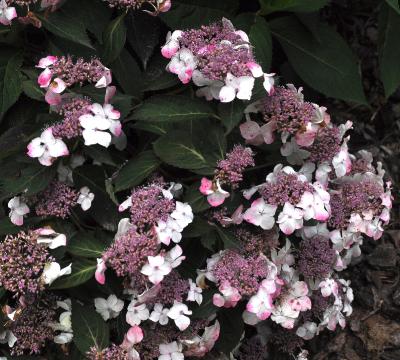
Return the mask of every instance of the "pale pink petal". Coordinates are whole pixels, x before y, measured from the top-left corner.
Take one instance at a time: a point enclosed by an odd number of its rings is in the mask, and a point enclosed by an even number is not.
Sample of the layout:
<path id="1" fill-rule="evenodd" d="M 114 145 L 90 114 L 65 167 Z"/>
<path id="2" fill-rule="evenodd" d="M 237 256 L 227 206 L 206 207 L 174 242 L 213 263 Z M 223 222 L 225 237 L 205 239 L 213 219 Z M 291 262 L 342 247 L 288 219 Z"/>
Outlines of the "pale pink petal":
<path id="1" fill-rule="evenodd" d="M 263 72 L 262 67 L 258 64 L 254 62 L 249 62 L 245 64 L 251 72 L 254 77 L 257 78 L 263 76 Z"/>
<path id="2" fill-rule="evenodd" d="M 135 325 L 129 329 L 126 335 L 127 340 L 132 344 L 136 344 L 141 342 L 143 339 L 144 335 L 142 330 L 139 326 Z"/>
<path id="3" fill-rule="evenodd" d="M 41 88 L 47 88 L 50 84 L 52 76 L 52 72 L 50 69 L 46 68 L 39 76 L 37 81 Z"/>
<path id="4" fill-rule="evenodd" d="M 204 177 L 203 177 L 201 181 L 201 185 L 199 189 L 202 194 L 207 195 L 211 194 L 213 192 L 212 187 L 212 181 Z"/>

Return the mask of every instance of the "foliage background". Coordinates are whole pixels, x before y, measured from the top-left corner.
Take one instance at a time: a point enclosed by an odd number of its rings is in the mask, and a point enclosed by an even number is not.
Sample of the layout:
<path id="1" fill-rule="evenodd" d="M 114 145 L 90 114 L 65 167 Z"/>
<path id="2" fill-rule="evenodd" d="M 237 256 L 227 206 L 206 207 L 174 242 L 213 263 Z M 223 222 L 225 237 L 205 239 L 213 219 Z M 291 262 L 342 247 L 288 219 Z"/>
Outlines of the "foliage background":
<path id="1" fill-rule="evenodd" d="M 100 289 L 92 279 L 98 257 L 111 239 L 119 219 L 115 204 L 124 199 L 128 189 L 142 183 L 155 169 L 168 178 L 180 179 L 186 188 L 186 199 L 198 213 L 208 206 L 197 190 L 199 176 L 212 174 L 215 163 L 239 137 L 236 127 L 242 119 L 243 103 L 217 104 L 196 100 L 192 87 L 179 84 L 175 76 L 164 71 L 167 61 L 162 58 L 159 51 L 168 30 L 192 28 L 226 17 L 249 34 L 257 59 L 265 70 L 279 74 L 281 84 L 290 82 L 304 87 L 306 98 L 328 107 L 335 121 L 340 122 L 350 119 L 355 123 L 354 150 L 365 147 L 384 162 L 396 186 L 399 182 L 399 172 L 400 92 L 400 48 L 398 40 L 400 29 L 400 8 L 397 0 L 376 1 L 368 0 L 344 1 L 308 0 L 174 0 L 170 11 L 156 18 L 139 11 L 125 13 L 110 9 L 100 0 L 68 0 L 58 11 L 50 14 L 33 12 L 43 25 L 40 29 L 16 23 L 11 27 L 0 27 L 0 199 L 6 206 L 6 200 L 27 188 L 32 195 L 44 189 L 55 176 L 55 169 L 40 166 L 24 156 L 26 145 L 43 127 L 56 121 L 44 100 L 42 90 L 35 84 L 38 73 L 34 66 L 42 56 L 70 54 L 87 58 L 98 56 L 113 72 L 113 82 L 119 90 L 112 103 L 122 112 L 124 128 L 129 138 L 128 147 L 123 153 L 94 146 L 85 148 L 85 155 L 103 166 L 87 165 L 77 168 L 74 173 L 74 183 L 89 185 L 97 197 L 88 215 L 79 214 L 80 219 L 58 222 L 55 226 L 73 238 L 66 250 L 73 260 L 73 274 L 57 281 L 52 288 L 66 290 L 70 295 L 85 302 L 89 293 L 119 291 L 115 289 Z M 315 340 L 313 359 L 398 359 L 400 355 L 400 341 L 391 335 L 400 329 L 398 250 L 400 244 L 398 206 L 390 230 L 382 245 L 366 244 L 366 252 L 355 267 L 348 271 L 356 293 L 356 311 L 349 329 L 339 334 L 324 335 Z M 201 239 L 185 247 L 191 269 L 205 260 L 198 256 L 199 250 L 221 243 L 226 247 L 231 246 L 229 236 L 220 229 L 211 229 L 204 224 L 196 224 L 186 236 Z M 227 351 L 233 347 L 241 330 L 235 324 L 235 310 L 221 315 L 223 337 L 217 349 Z M 19 232 L 10 222 L 4 205 L 0 210 L 0 236 Z M 81 359 L 78 349 L 86 348 L 92 340 L 82 337 L 75 345 L 69 359 Z M 94 327 L 96 318 L 89 310 L 77 309 L 73 315 L 87 317 Z M 83 87 L 81 92 L 101 101 L 102 93 Z M 106 345 L 109 329 L 98 324 L 99 337 Z M 41 225 L 41 218 L 29 218 L 25 226 Z M 278 159 L 265 156 L 265 166 L 275 163 Z M 74 329 L 76 339 L 87 329 Z"/>

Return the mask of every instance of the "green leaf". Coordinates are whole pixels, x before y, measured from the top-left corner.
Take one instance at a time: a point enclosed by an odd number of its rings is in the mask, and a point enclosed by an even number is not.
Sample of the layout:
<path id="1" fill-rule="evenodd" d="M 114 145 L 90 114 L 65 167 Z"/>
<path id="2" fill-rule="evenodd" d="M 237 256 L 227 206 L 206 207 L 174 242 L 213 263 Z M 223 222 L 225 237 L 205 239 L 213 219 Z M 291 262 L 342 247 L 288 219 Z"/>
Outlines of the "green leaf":
<path id="1" fill-rule="evenodd" d="M 166 65 L 168 64 L 168 60 L 162 57 L 161 54 L 156 54 L 158 55 L 153 56 L 144 74 L 145 91 L 163 90 L 174 86 L 180 83 L 179 78 L 174 74 L 165 71 Z"/>
<path id="2" fill-rule="evenodd" d="M 5 50 L 0 51 L 0 120 L 5 113 L 18 99 L 22 91 L 22 82 L 20 70 L 23 60 L 22 53 L 17 53 L 8 51 L 8 49 L 3 49 Z"/>
<path id="3" fill-rule="evenodd" d="M 195 28 L 205 24 L 209 24 L 229 15 L 230 14 L 234 14 L 238 8 L 239 2 L 238 0 L 226 0 L 222 1 L 208 0 L 175 0 L 172 7 L 168 12 L 161 14 L 160 18 L 170 27 L 173 29 Z"/>
<path id="4" fill-rule="evenodd" d="M 156 155 L 168 164 L 175 166 L 179 168 L 188 169 L 199 171 L 205 169 L 213 169 L 217 161 L 224 157 L 226 146 L 226 140 L 224 136 L 223 131 L 220 127 L 208 121 L 199 121 L 192 124 L 189 130 L 173 130 L 158 139 L 153 145 Z"/>
<path id="5" fill-rule="evenodd" d="M 198 319 L 206 319 L 217 312 L 218 308 L 214 306 L 213 301 L 213 295 L 217 292 L 214 290 L 207 290 L 203 291 L 203 300 L 200 306 L 193 309 L 193 318 Z"/>
<path id="6" fill-rule="evenodd" d="M 39 19 L 42 23 L 43 27 L 53 34 L 72 41 L 93 49 L 93 47 L 87 34 L 85 27 L 80 20 L 76 17 L 67 13 L 61 8 L 58 11 L 51 13 L 48 17 L 36 12 L 35 14 Z"/>
<path id="7" fill-rule="evenodd" d="M 292 66 L 303 80 L 310 86 L 327 96 L 363 104 L 367 104 L 361 83 L 361 78 L 359 68 L 355 57 L 349 47 L 340 35 L 326 24 L 320 24 L 319 29 L 319 40 L 310 37 L 310 33 L 300 22 L 295 16 L 286 16 L 269 22 L 272 34 L 281 44 Z"/>
<path id="8" fill-rule="evenodd" d="M 216 225 L 215 226 L 218 234 L 221 240 L 223 241 L 224 245 L 224 249 L 234 248 L 237 249 L 241 249 L 240 244 L 232 232 L 226 229 L 224 229 Z"/>
<path id="9" fill-rule="evenodd" d="M 193 184 L 192 184 L 189 189 L 185 192 L 184 201 L 190 204 L 192 208 L 193 212 L 197 213 L 206 210 L 211 207 L 210 206 L 206 200 L 206 196 L 199 191 L 200 184 L 201 183 L 197 182 Z"/>
<path id="10" fill-rule="evenodd" d="M 24 80 L 22 84 L 22 88 L 24 93 L 29 97 L 35 100 L 37 100 L 42 101 L 44 98 L 44 94 L 40 88 L 37 84 L 37 82 L 30 80 Z"/>
<path id="11" fill-rule="evenodd" d="M 140 59 L 144 69 L 146 69 L 149 60 L 156 48 L 160 51 L 158 46 L 160 37 L 160 30 L 161 26 L 159 18 L 144 12 L 129 12 L 126 18 L 127 30 L 127 40 Z"/>
<path id="12" fill-rule="evenodd" d="M 391 8 L 387 6 L 382 6 L 379 22 L 379 33 L 380 41 L 378 42 L 379 46 L 379 64 L 381 77 L 385 90 L 385 94 L 387 98 L 394 93 L 394 91 L 400 86 L 400 51 L 398 35 L 400 34 L 400 15 Z"/>
<path id="13" fill-rule="evenodd" d="M 386 3 L 390 6 L 400 15 L 400 9 L 399 0 L 386 0 Z"/>
<path id="14" fill-rule="evenodd" d="M 104 2 L 100 2 L 97 0 L 69 0 L 63 5 L 62 9 L 70 16 L 77 17 L 87 30 L 94 35 L 99 42 L 102 43 L 102 36 L 105 29 L 109 23 L 112 11 Z M 75 53 L 72 54 L 76 55 Z"/>
<path id="15" fill-rule="evenodd" d="M 175 130 L 159 138 L 154 144 L 154 151 L 160 158 L 168 164 L 181 168 L 188 169 L 200 169 L 211 165 L 207 160 L 205 155 L 202 149 L 196 147 L 188 134 L 183 131 Z"/>
<path id="16" fill-rule="evenodd" d="M 107 149 L 102 146 L 98 145 L 93 145 L 95 146 L 85 146 L 84 149 L 84 153 L 97 162 L 108 165 L 113 166 L 117 166 L 113 159 L 112 158 L 109 149 Z"/>
<path id="17" fill-rule="evenodd" d="M 199 217 L 196 216 L 190 224 L 184 229 L 183 234 L 184 237 L 191 238 L 201 237 L 201 236 L 211 232 L 214 230 L 212 226 L 205 220 L 203 218 Z"/>
<path id="18" fill-rule="evenodd" d="M 173 129 L 173 123 L 167 123 L 165 122 L 161 123 L 159 122 L 155 123 L 145 122 L 141 122 L 139 121 L 132 125 L 133 128 L 142 130 L 159 135 L 163 135 L 165 134 L 172 129 Z"/>
<path id="19" fill-rule="evenodd" d="M 72 302 L 72 328 L 74 335 L 73 341 L 79 350 L 84 354 L 92 347 L 94 347 L 100 351 L 109 345 L 110 332 L 108 324 L 104 321 L 100 315 L 94 310 L 93 306 L 82 306 L 76 302 Z"/>
<path id="20" fill-rule="evenodd" d="M 236 347 L 240 340 L 242 336 L 244 329 L 244 324 L 242 318 L 243 309 L 239 306 L 234 307 L 236 308 L 230 309 L 222 309 L 218 314 L 218 319 L 220 323 L 221 328 L 220 332 L 220 336 L 217 342 L 215 347 L 229 356 L 229 353 Z"/>
<path id="21" fill-rule="evenodd" d="M 105 174 L 103 170 L 100 166 L 92 165 L 84 165 L 74 169 L 73 176 L 75 186 L 79 189 L 84 186 L 87 186 L 94 193 L 95 197 L 90 208 L 87 212 L 106 230 L 115 231 L 119 220 L 119 215 L 117 209 L 117 205 L 111 199 L 106 190 L 105 181 Z"/>
<path id="22" fill-rule="evenodd" d="M 26 144 L 32 136 L 37 130 L 37 126 L 29 124 L 30 125 L 18 125 L 8 129 L 4 133 L 0 135 L 0 159 L 5 158 L 14 152 L 18 151 L 22 151 L 26 149 Z M 27 114 L 23 114 L 24 118 L 31 120 Z M 15 115 L 12 120 L 15 122 Z"/>
<path id="23" fill-rule="evenodd" d="M 12 235 L 16 234 L 22 230 L 31 228 L 35 225 L 39 223 L 42 219 L 38 217 L 29 217 L 25 219 L 24 218 L 24 222 L 23 226 L 17 226 L 11 223 L 9 217 L 4 217 L 0 219 L 0 235 Z"/>
<path id="24" fill-rule="evenodd" d="M 102 58 L 106 64 L 113 62 L 119 55 L 125 44 L 126 38 L 126 29 L 124 21 L 125 14 L 122 14 L 111 22 L 106 29 L 103 35 L 103 42 L 104 46 Z"/>
<path id="25" fill-rule="evenodd" d="M 33 165 L 24 166 L 19 173 L 12 177 L 0 179 L 0 182 L 3 192 L 11 194 L 18 194 L 24 192 L 25 195 L 33 195 L 45 189 L 53 179 L 55 175 L 56 170 L 52 167 L 46 167 L 41 165 L 31 164 Z"/>
<path id="26" fill-rule="evenodd" d="M 70 275 L 66 275 L 59 278 L 49 287 L 52 289 L 65 289 L 75 287 L 82 284 L 87 282 L 93 277 L 96 270 L 97 264 L 96 260 L 82 259 L 77 259 L 72 262 L 72 270 Z"/>
<path id="27" fill-rule="evenodd" d="M 100 241 L 98 237 L 91 233 L 83 232 L 79 232 L 69 240 L 67 247 L 67 251 L 72 254 L 78 256 L 92 258 L 101 258 L 102 254 L 107 246 L 104 242 Z"/>
<path id="28" fill-rule="evenodd" d="M 138 185 L 157 169 L 161 162 L 154 154 L 153 151 L 144 151 L 137 156 L 126 163 L 119 172 L 117 176 L 114 181 L 115 187 L 116 192 L 134 187 L 134 186 Z"/>
<path id="29" fill-rule="evenodd" d="M 226 134 L 229 134 L 235 127 L 239 125 L 239 124 L 243 118 L 243 114 L 246 104 L 242 101 L 233 101 L 229 103 L 218 103 L 218 114 L 221 118 L 222 122 L 226 129 Z"/>
<path id="30" fill-rule="evenodd" d="M 263 15 L 279 11 L 305 12 L 310 12 L 318 10 L 328 4 L 329 0 L 259 0 L 261 7 L 261 14 Z"/>
<path id="31" fill-rule="evenodd" d="M 136 61 L 130 54 L 126 49 L 122 49 L 120 54 L 110 66 L 114 75 L 124 92 L 128 94 L 132 95 L 136 97 L 141 97 L 142 90 L 143 88 L 142 73 Z"/>
<path id="32" fill-rule="evenodd" d="M 140 121 L 161 122 L 172 122 L 193 120 L 211 117 L 214 113 L 210 105 L 206 102 L 197 98 L 191 98 L 184 96 L 162 95 L 152 97 L 145 101 L 143 105 L 133 114 L 133 118 Z"/>
<path id="33" fill-rule="evenodd" d="M 264 71 L 267 73 L 271 65 L 272 55 L 272 39 L 270 30 L 266 21 L 262 16 L 256 16 L 254 25 L 252 26 L 249 34 L 249 38 L 251 43 L 254 47 L 254 51 L 256 60 L 262 66 Z"/>

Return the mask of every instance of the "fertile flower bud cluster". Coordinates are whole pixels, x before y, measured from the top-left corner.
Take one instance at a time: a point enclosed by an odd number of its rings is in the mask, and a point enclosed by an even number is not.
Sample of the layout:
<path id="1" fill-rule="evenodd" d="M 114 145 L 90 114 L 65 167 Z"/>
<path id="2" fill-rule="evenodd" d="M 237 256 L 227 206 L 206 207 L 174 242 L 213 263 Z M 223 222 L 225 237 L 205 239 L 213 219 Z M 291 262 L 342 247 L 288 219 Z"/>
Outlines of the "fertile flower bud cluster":
<path id="1" fill-rule="evenodd" d="M 75 61 L 69 56 L 58 57 L 49 55 L 39 61 L 37 67 L 43 69 L 38 78 L 38 83 L 41 88 L 47 89 L 46 96 L 46 101 L 52 105 L 58 105 L 61 101 L 61 94 L 66 89 L 71 87 L 75 84 L 79 84 L 81 86 L 85 83 L 94 83 L 96 88 L 103 88 L 108 86 L 111 82 L 111 71 L 103 65 L 101 63 L 98 59 L 92 59 L 88 62 L 80 58 Z"/>
<path id="2" fill-rule="evenodd" d="M 138 9 L 143 8 L 146 4 L 154 11 L 143 10 L 153 15 L 156 15 L 161 12 L 167 12 L 171 7 L 171 0 L 103 0 L 108 3 L 110 7 L 115 7 L 123 9 Z"/>
<path id="3" fill-rule="evenodd" d="M 227 154 L 226 159 L 219 161 L 215 174 L 214 178 L 212 181 L 206 178 L 202 179 L 200 190 L 202 194 L 207 195 L 208 202 L 213 206 L 218 206 L 222 204 L 229 195 L 229 193 L 221 188 L 221 185 L 227 185 L 234 189 L 236 189 L 243 178 L 243 172 L 247 167 L 254 166 L 254 154 L 250 148 L 246 148 L 240 145 L 236 145 L 231 152 Z"/>
<path id="4" fill-rule="evenodd" d="M 166 43 L 162 49 L 162 55 L 171 60 L 167 66 L 167 70 L 177 75 L 182 83 L 186 84 L 193 80 L 194 84 L 200 87 L 197 92 L 197 96 L 204 96 L 207 100 L 218 99 L 222 102 L 230 102 L 237 98 L 243 100 L 250 100 L 256 77 L 264 79 L 264 87 L 268 93 L 273 93 L 273 74 L 265 74 L 261 67 L 255 60 L 249 39 L 245 32 L 235 29 L 230 21 L 224 18 L 220 22 L 207 26 L 203 26 L 199 29 L 193 29 L 185 31 L 177 30 L 168 34 Z"/>
<path id="5" fill-rule="evenodd" d="M 132 194 L 119 207 L 120 212 L 130 209 L 130 218 L 121 219 L 113 242 L 98 261 L 96 279 L 101 284 L 105 284 L 105 270 L 110 267 L 119 277 L 125 277 L 126 291 L 131 296 L 126 315 L 126 321 L 131 327 L 120 346 L 114 345 L 100 353 L 93 348 L 88 355 L 90 359 L 113 356 L 123 359 L 140 359 L 139 355 L 150 354 L 148 358 L 159 357 L 176 354 L 176 358 L 183 358 L 184 354 L 195 356 L 210 351 L 218 337 L 219 331 L 219 322 L 207 327 L 208 322 L 191 321 L 192 312 L 186 302 L 202 303 L 202 290 L 191 279 L 186 280 L 175 270 L 185 259 L 182 248 L 178 244 L 182 238 L 182 231 L 193 221 L 193 214 L 190 206 L 173 198 L 181 187 L 178 183 L 169 186 L 160 178 L 147 185 L 133 189 Z M 124 306 L 124 302 L 113 295 L 107 299 L 95 298 L 96 309 L 105 320 L 118 316 Z M 198 331 L 204 329 L 203 335 L 199 336 Z"/>
<path id="6" fill-rule="evenodd" d="M 29 11 L 30 6 L 39 2 L 38 0 L 0 0 L 0 24 L 8 26 L 11 25 L 13 19 L 19 18 L 17 19 L 24 24 L 31 24 L 39 28 L 43 25 L 41 22 L 34 14 Z M 144 9 L 143 11 L 155 16 L 161 13 L 169 11 L 172 5 L 171 0 L 105 0 L 111 8 L 132 9 L 139 9 L 144 7 L 147 5 L 151 10 Z M 50 11 L 56 11 L 66 0 L 41 0 L 40 3 L 40 9 Z M 27 8 L 28 12 L 25 16 L 20 16 L 15 6 Z"/>
<path id="7" fill-rule="evenodd" d="M 110 102 L 116 91 L 115 86 L 108 86 L 111 82 L 111 73 L 109 69 L 103 66 L 97 58 L 85 62 L 81 57 L 75 61 L 69 56 L 58 57 L 49 55 L 39 61 L 38 68 L 44 69 L 38 78 L 38 84 L 43 88 L 47 89 L 45 99 L 57 113 L 63 117 L 61 121 L 45 129 L 39 137 L 33 139 L 28 145 L 27 155 L 36 159 L 44 166 L 51 166 L 57 158 L 70 155 L 65 141 L 82 136 L 84 140 L 84 144 L 88 146 L 98 144 L 108 148 L 112 142 L 120 149 L 126 147 L 126 137 L 122 130 L 120 119 L 120 112 L 113 107 Z M 61 94 L 66 89 L 76 85 L 81 86 L 85 83 L 94 84 L 98 88 L 106 88 L 105 96 L 103 105 L 93 102 L 89 99 L 79 95 Z"/>

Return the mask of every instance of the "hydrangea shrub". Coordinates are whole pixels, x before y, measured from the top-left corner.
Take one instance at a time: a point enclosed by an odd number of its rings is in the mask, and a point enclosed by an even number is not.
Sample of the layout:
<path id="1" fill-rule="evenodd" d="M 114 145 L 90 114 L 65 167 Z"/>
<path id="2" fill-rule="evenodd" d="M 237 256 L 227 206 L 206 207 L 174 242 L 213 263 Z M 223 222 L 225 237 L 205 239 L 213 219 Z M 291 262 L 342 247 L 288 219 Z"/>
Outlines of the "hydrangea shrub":
<path id="1" fill-rule="evenodd" d="M 239 12 L 233 1 L 229 8 L 205 1 L 198 5 L 190 1 L 144 0 L 36 1 L 0 0 L 0 19 L 5 43 L 11 45 L 15 38 L 33 36 L 20 50 L 5 48 L 4 88 L 0 114 L 7 130 L 0 136 L 0 192 L 5 212 L 0 222 L 1 350 L 5 358 L 20 356 L 42 356 L 55 359 L 174 360 L 197 358 L 263 359 L 271 346 L 300 360 L 308 359 L 308 341 L 323 332 L 345 327 L 352 312 L 353 288 L 343 273 L 360 254 L 365 237 L 378 241 L 390 219 L 392 203 L 391 185 L 380 162 L 376 162 L 367 150 L 352 151 L 350 139 L 352 122 L 331 117 L 327 108 L 307 99 L 302 90 L 271 71 L 271 30 L 289 16 L 278 16 L 268 24 L 263 15 L 276 11 L 263 0 L 258 16 Z M 357 88 L 348 100 L 364 101 Z"/>

